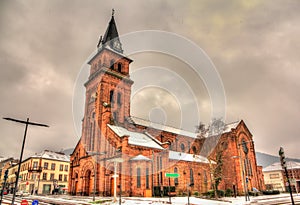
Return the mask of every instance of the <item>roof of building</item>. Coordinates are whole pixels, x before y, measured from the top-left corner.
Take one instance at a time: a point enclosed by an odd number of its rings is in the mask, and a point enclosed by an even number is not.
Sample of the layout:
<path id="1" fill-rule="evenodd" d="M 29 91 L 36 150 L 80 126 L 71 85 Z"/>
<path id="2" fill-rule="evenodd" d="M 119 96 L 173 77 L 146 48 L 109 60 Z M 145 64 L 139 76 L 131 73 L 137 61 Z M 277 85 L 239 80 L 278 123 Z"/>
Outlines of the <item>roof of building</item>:
<path id="1" fill-rule="evenodd" d="M 198 138 L 200 134 L 199 133 L 195 133 L 180 129 L 169 126 L 156 123 L 143 119 L 137 117 L 131 116 L 129 120 L 135 124 L 140 125 L 147 127 L 150 127 L 155 129 L 164 131 L 172 133 L 189 137 L 194 138 Z M 233 129 L 238 128 L 236 127 L 240 124 L 241 120 L 238 120 L 238 121 L 230 123 L 224 125 L 224 128 L 221 134 L 230 132 Z M 205 134 L 204 137 L 208 137 L 208 133 Z M 220 134 L 219 132 L 218 134 Z"/>
<path id="2" fill-rule="evenodd" d="M 56 152 L 48 150 L 44 150 L 44 151 L 38 154 L 36 154 L 30 157 L 33 158 L 38 158 L 54 160 L 69 162 L 70 161 L 70 157 L 64 154 L 65 153 Z"/>
<path id="3" fill-rule="evenodd" d="M 263 172 L 278 171 L 282 170 L 281 163 L 279 162 L 275 162 L 277 163 L 274 163 L 271 165 L 264 168 L 263 167 Z M 287 167 L 287 169 L 300 169 L 300 163 L 298 162 L 292 161 L 288 161 L 287 163 L 286 161 Z"/>
<path id="4" fill-rule="evenodd" d="M 129 136 L 128 141 L 129 144 L 134 145 L 152 148 L 159 149 L 164 149 L 155 139 L 148 134 L 130 131 L 122 127 L 111 125 L 108 124 L 108 127 L 120 137 L 127 136 Z"/>
<path id="5" fill-rule="evenodd" d="M 169 159 L 181 161 L 197 162 L 208 163 L 209 163 L 209 160 L 207 158 L 200 155 L 191 154 L 179 152 L 173 151 L 169 151 Z"/>
<path id="6" fill-rule="evenodd" d="M 144 156 L 140 154 L 141 155 L 138 155 L 134 157 L 131 158 L 130 161 L 151 161 L 151 159 L 148 159 L 150 158 Z"/>
<path id="7" fill-rule="evenodd" d="M 131 119 L 134 124 L 143 125 L 141 126 L 150 127 L 159 130 L 161 130 L 172 133 L 177 134 L 194 138 L 197 138 L 198 134 L 196 133 L 191 132 L 180 129 L 165 125 L 157 124 L 159 123 L 154 123 L 150 121 L 136 117 L 131 116 Z"/>

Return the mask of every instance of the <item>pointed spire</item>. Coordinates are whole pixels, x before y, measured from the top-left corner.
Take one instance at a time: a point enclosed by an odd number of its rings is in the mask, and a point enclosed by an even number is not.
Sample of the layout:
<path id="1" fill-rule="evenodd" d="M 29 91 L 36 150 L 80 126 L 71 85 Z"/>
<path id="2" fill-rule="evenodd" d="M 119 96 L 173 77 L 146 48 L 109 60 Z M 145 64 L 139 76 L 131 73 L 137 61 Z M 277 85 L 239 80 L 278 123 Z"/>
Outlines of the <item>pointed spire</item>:
<path id="1" fill-rule="evenodd" d="M 111 48 L 118 52 L 123 53 L 122 46 L 121 42 L 120 41 L 116 25 L 114 18 L 114 15 L 115 11 L 116 10 L 112 9 L 112 14 L 111 19 L 108 26 L 106 31 L 102 39 L 101 39 L 102 41 L 98 43 L 97 47 L 99 48 L 101 45 L 105 45 L 106 44 L 110 46 L 110 48 Z"/>

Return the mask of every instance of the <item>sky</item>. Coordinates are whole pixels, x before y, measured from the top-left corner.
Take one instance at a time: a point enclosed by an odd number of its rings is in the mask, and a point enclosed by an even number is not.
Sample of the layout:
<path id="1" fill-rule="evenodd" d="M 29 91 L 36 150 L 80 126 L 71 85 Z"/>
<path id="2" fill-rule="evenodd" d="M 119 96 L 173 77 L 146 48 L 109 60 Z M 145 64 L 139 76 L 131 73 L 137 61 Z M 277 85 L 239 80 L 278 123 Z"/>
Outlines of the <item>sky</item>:
<path id="1" fill-rule="evenodd" d="M 151 1 L 130 0 L 126 1 L 78 0 L 44 0 L 38 1 L 0 0 L 0 96 L 0 116 L 14 118 L 47 124 L 49 128 L 29 126 L 24 155 L 28 156 L 46 149 L 57 151 L 64 149 L 75 147 L 80 137 L 80 131 L 76 131 L 79 122 L 74 122 L 73 117 L 82 118 L 84 94 L 78 94 L 78 86 L 83 87 L 83 81 L 78 80 L 82 74 L 82 69 L 88 72 L 85 63 L 91 53 L 95 51 L 99 36 L 104 34 L 111 16 L 111 9 L 115 8 L 115 18 L 119 34 L 123 35 L 146 30 L 156 30 L 178 35 L 202 49 L 213 64 L 221 81 L 226 99 L 225 114 L 224 119 L 227 123 L 243 119 L 253 136 L 256 151 L 277 155 L 280 146 L 284 147 L 287 157 L 300 158 L 299 147 L 300 95 L 300 73 L 297 69 L 300 65 L 300 2 L 296 0 L 231 0 L 225 1 L 219 0 Z M 148 52 L 129 55 L 134 61 L 131 65 L 131 77 L 135 82 L 131 105 L 131 115 L 145 118 L 155 116 L 173 126 L 180 126 L 183 122 L 189 122 L 184 129 L 192 129 L 196 124 L 173 109 L 184 110 L 182 104 L 190 105 L 188 100 L 194 101 L 179 90 L 173 94 L 170 90 L 158 89 L 139 84 L 147 79 L 157 79 L 154 74 L 159 70 L 160 86 L 175 78 L 164 74 L 165 69 L 158 69 L 168 67 L 167 73 L 173 71 L 182 78 L 184 83 L 188 82 L 197 103 L 201 117 L 200 122 L 209 123 L 212 106 L 210 99 L 212 93 L 206 86 L 205 79 L 196 79 L 186 63 L 168 55 Z M 19 156 L 24 130 L 24 125 L 0 119 L 1 137 L 0 156 Z M 123 45 L 124 54 L 126 50 L 131 45 Z M 146 66 L 147 73 L 138 73 L 139 70 L 145 71 Z M 144 87 L 137 92 L 138 85 Z M 73 98 L 74 94 L 81 97 L 83 98 Z M 190 107 L 187 112 L 192 112 Z"/>

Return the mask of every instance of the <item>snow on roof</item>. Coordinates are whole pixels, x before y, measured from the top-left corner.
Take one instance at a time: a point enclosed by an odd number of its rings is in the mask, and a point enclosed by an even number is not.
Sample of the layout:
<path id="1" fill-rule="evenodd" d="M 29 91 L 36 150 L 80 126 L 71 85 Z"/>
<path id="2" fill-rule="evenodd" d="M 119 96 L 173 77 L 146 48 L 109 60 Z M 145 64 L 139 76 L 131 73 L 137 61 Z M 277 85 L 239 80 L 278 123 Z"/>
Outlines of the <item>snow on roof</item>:
<path id="1" fill-rule="evenodd" d="M 169 151 L 169 159 L 177 160 L 182 161 L 199 162 L 205 163 L 209 163 L 208 159 L 200 155 L 197 155 L 185 153 L 173 151 Z"/>
<path id="2" fill-rule="evenodd" d="M 148 159 L 150 158 L 144 156 L 140 154 L 141 155 L 138 155 L 134 157 L 131 158 L 130 161 L 151 161 L 151 159 Z"/>
<path id="3" fill-rule="evenodd" d="M 226 124 L 225 124 L 224 128 L 223 133 L 227 133 L 231 131 L 231 130 L 236 128 L 239 124 L 241 121 L 241 120 L 234 122 Z"/>
<path id="4" fill-rule="evenodd" d="M 65 155 L 64 153 L 54 152 L 55 151 L 44 150 L 42 153 L 36 154 L 31 157 L 33 158 L 37 158 L 50 159 L 54 160 L 63 161 L 69 162 L 70 160 L 69 156 Z"/>
<path id="5" fill-rule="evenodd" d="M 268 166 L 262 170 L 264 171 L 262 172 L 278 171 L 282 170 L 281 164 L 280 162 L 276 162 L 276 163 L 271 164 L 273 165 Z M 287 163 L 286 161 L 287 169 L 300 169 L 300 163 L 298 162 L 292 161 L 288 161 Z"/>
<path id="6" fill-rule="evenodd" d="M 122 127 L 111 125 L 108 124 L 108 127 L 120 137 L 127 136 L 129 136 L 128 141 L 129 144 L 134 145 L 152 148 L 159 149 L 165 149 L 148 135 L 150 134 L 146 134 L 137 132 L 130 131 Z"/>
<path id="7" fill-rule="evenodd" d="M 149 127 L 160 130 L 166 131 L 172 133 L 181 135 L 193 138 L 197 138 L 198 134 L 196 133 L 195 133 L 180 129 L 169 126 L 156 123 L 143 119 L 131 116 L 131 118 L 135 124 L 141 125 L 144 126 Z"/>

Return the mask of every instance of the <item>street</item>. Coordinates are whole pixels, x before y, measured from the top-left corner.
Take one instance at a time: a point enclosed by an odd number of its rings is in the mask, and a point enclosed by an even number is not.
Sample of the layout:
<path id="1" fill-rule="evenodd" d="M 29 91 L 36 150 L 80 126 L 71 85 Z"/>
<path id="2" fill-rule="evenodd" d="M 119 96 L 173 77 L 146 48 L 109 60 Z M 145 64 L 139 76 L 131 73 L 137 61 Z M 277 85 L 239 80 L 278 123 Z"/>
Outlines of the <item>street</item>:
<path id="1" fill-rule="evenodd" d="M 202 199 L 203 198 L 190 197 L 190 205 L 224 205 L 228 204 L 237 205 L 243 205 L 247 204 L 258 205 L 290 205 L 291 201 L 288 194 L 279 194 L 281 195 L 270 196 L 264 195 L 266 196 L 251 197 L 249 201 L 246 202 L 243 196 L 235 198 L 228 197 L 222 198 L 218 200 Z M 17 197 L 14 205 L 20 205 L 22 199 L 26 199 L 29 203 L 27 204 L 32 204 L 32 200 L 38 200 L 40 205 L 88 205 L 92 204 L 92 197 L 73 196 L 65 195 L 51 195 L 47 196 L 39 196 Z M 149 204 L 154 205 L 158 205 L 169 204 L 169 198 L 149 198 L 127 197 L 122 197 L 122 205 Z M 118 198 L 114 203 L 113 198 L 107 197 L 96 197 L 96 201 L 98 204 L 111 205 L 115 205 L 119 204 Z M 187 205 L 188 203 L 187 197 L 172 197 L 172 204 L 177 205 Z M 2 205 L 11 204 L 12 195 L 5 195 Z M 295 194 L 294 197 L 295 204 L 300 204 L 300 195 Z"/>

